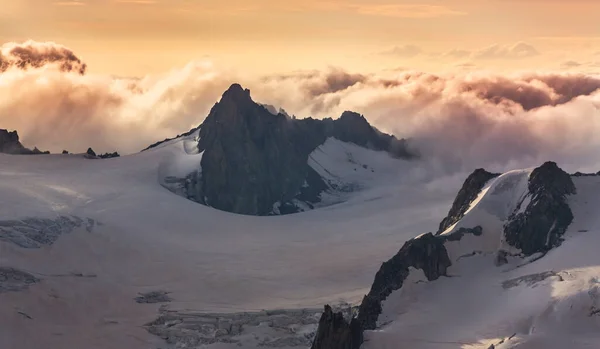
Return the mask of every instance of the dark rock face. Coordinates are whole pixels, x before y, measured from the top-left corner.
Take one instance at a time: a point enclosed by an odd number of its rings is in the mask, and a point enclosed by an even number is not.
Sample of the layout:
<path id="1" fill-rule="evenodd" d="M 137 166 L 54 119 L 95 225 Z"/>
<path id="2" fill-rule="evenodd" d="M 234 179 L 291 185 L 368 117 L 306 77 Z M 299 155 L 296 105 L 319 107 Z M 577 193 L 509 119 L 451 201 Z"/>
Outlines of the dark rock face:
<path id="1" fill-rule="evenodd" d="M 3 153 L 18 154 L 22 153 L 26 148 L 20 143 L 18 133 L 15 131 L 10 132 L 4 129 L 0 129 L 0 152 Z"/>
<path id="2" fill-rule="evenodd" d="M 520 203 L 516 213 L 511 216 L 504 228 L 504 233 L 506 240 L 510 245 L 520 249 L 525 256 L 540 252 L 544 253 L 557 246 L 562 242 L 562 236 L 574 218 L 571 210 L 566 201 L 566 197 L 576 193 L 576 188 L 570 176 L 553 162 L 547 162 L 531 173 L 528 186 L 530 198 L 526 208 L 520 207 L 524 202 Z"/>
<path id="3" fill-rule="evenodd" d="M 359 348 L 362 343 L 364 330 L 375 330 L 379 316 L 382 312 L 382 304 L 392 292 L 400 289 L 409 275 L 409 267 L 421 269 L 429 281 L 435 280 L 446 274 L 447 270 L 452 264 L 444 244 L 450 238 L 443 236 L 435 236 L 431 232 L 417 238 L 407 241 L 397 254 L 382 265 L 376 275 L 370 291 L 363 299 L 359 309 L 358 316 L 348 323 L 341 314 L 334 314 L 327 305 L 320 322 L 312 349 L 335 349 L 339 348 L 350 349 Z M 466 229 L 453 236 L 452 241 L 458 240 L 468 233 L 481 236 L 481 226 L 471 229 Z"/>
<path id="4" fill-rule="evenodd" d="M 480 168 L 468 177 L 459 193 L 447 217 L 441 222 L 438 234 L 429 233 L 407 242 L 393 258 L 383 264 L 376 276 L 369 294 L 364 297 L 359 309 L 358 317 L 352 321 L 357 321 L 360 326 L 360 331 L 376 329 L 378 317 L 382 312 L 382 303 L 392 292 L 401 288 L 409 274 L 409 267 L 423 270 L 429 282 L 445 275 L 451 264 L 445 245 L 446 242 L 458 241 L 468 234 L 478 236 L 484 234 L 481 226 L 470 228 L 460 228 L 447 235 L 439 234 L 461 219 L 469 205 L 477 196 L 487 181 L 498 176 Z M 570 175 L 563 171 L 553 162 L 547 162 L 532 172 L 529 179 L 528 189 L 529 193 L 508 219 L 504 227 L 505 240 L 512 246 L 521 249 L 525 256 L 540 252 L 544 253 L 562 242 L 562 236 L 574 218 L 565 198 L 577 192 Z M 557 274 L 549 272 L 506 281 L 502 286 L 509 288 L 521 282 L 537 282 Z M 508 263 L 506 251 L 499 250 L 495 262 L 498 266 Z M 312 347 L 314 348 L 340 348 L 340 342 L 327 342 L 329 346 Z M 347 330 L 352 323 L 345 322 L 335 327 Z M 333 321 L 329 320 L 322 325 L 327 329 Z M 352 329 L 354 338 L 362 338 L 353 332 L 358 330 Z M 325 329 L 323 333 L 333 332 Z M 332 339 L 335 334 L 329 334 Z M 332 319 L 330 313 L 327 318 Z"/>
<path id="5" fill-rule="evenodd" d="M 98 157 L 102 159 L 113 158 L 120 157 L 120 154 L 118 152 L 114 152 L 112 153 L 107 153 L 98 155 Z"/>
<path id="6" fill-rule="evenodd" d="M 409 274 L 409 266 L 423 271 L 428 280 L 435 280 L 446 274 L 447 269 L 451 266 L 451 262 L 444 244 L 446 238 L 432 235 L 432 233 L 428 233 L 420 237 L 407 241 L 397 254 L 388 261 L 383 264 L 377 273 L 373 284 L 370 291 L 364 298 L 359 310 L 358 319 L 363 329 L 371 330 L 376 328 L 376 323 L 378 316 L 382 313 L 381 303 L 394 291 L 400 289 L 403 285 L 404 281 Z"/>
<path id="7" fill-rule="evenodd" d="M 481 190 L 488 181 L 499 176 L 501 174 L 491 173 L 483 169 L 477 169 L 466 179 L 455 200 L 446 218 L 444 218 L 440 224 L 437 234 L 440 234 L 448 228 L 460 220 L 468 209 L 470 205 L 477 197 Z"/>
<path id="8" fill-rule="evenodd" d="M 325 305 L 323 313 L 319 321 L 318 330 L 312 345 L 310 349 L 358 349 L 363 341 L 363 331 L 357 319 L 353 318 L 349 323 L 345 320 L 341 312 L 334 313 L 329 305 Z"/>
<path id="9" fill-rule="evenodd" d="M 338 120 L 293 119 L 283 114 L 274 115 L 263 106 L 256 103 L 251 99 L 249 91 L 234 83 L 223 95 L 220 101 L 211 110 L 207 118 L 199 128 L 199 150 L 204 152 L 201 162 L 202 173 L 193 186 L 195 192 L 186 195 L 199 202 L 218 209 L 241 214 L 260 215 L 293 213 L 300 210 L 293 201 L 298 200 L 309 205 L 319 202 L 319 194 L 328 188 L 327 184 L 307 163 L 309 155 L 330 136 L 377 150 L 386 150 L 403 157 L 410 157 L 404 142 L 375 130 L 360 114 L 345 112 Z"/>
<path id="10" fill-rule="evenodd" d="M 50 151 L 41 151 L 36 147 L 32 150 L 24 147 L 20 142 L 18 133 L 15 131 L 10 132 L 5 129 L 0 129 L 0 153 L 4 153 L 20 155 L 31 155 L 50 154 Z"/>
<path id="11" fill-rule="evenodd" d="M 87 152 L 86 150 L 86 155 L 90 156 L 91 157 L 95 157 L 97 156 L 95 152 L 92 148 L 88 148 Z"/>
<path id="12" fill-rule="evenodd" d="M 268 110 L 252 101 L 249 91 L 238 85 L 234 85 L 225 92 L 220 102 L 215 105 L 200 129 L 199 149 L 204 152 L 201 162 L 202 172 L 201 184 L 202 197 L 207 205 L 230 212 L 254 215 L 265 215 L 273 211 L 273 205 L 277 202 L 287 203 L 293 200 L 303 183 L 307 173 L 311 170 L 306 163 L 308 155 L 292 142 L 294 130 L 294 124 L 282 114 L 272 115 Z"/>

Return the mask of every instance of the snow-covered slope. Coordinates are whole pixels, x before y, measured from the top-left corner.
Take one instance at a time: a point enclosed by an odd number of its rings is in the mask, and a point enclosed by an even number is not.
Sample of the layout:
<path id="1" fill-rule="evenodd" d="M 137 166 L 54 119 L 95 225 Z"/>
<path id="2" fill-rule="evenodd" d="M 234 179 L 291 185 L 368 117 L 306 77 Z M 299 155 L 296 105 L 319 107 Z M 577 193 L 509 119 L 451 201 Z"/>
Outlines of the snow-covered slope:
<path id="1" fill-rule="evenodd" d="M 151 334 L 142 326 L 165 314 L 172 315 L 185 326 L 191 326 L 181 318 L 199 322 L 190 313 L 234 313 L 260 310 L 317 308 L 306 316 L 287 311 L 288 320 L 246 316 L 241 322 L 247 324 L 239 338 L 226 335 L 216 340 L 233 341 L 244 339 L 245 346 L 275 341 L 280 337 L 295 337 L 282 344 L 308 345 L 322 303 L 357 302 L 365 292 L 381 260 L 394 253 L 398 246 L 421 231 L 433 228 L 454 194 L 446 189 L 392 185 L 409 165 L 397 160 L 387 167 L 380 164 L 383 155 L 337 142 L 329 142 L 318 151 L 329 153 L 332 162 L 324 165 L 334 176 L 352 167 L 351 182 L 361 184 L 363 189 L 337 205 L 294 215 L 270 217 L 243 216 L 216 210 L 174 195 L 159 184 L 159 180 L 188 170 L 202 156 L 189 151 L 190 137 L 170 141 L 138 154 L 103 160 L 89 160 L 76 155 L 14 156 L 0 153 L 0 344 L 0 348 L 144 348 L 165 348 L 165 340 Z M 348 152 L 356 161 L 356 167 L 343 163 Z M 172 335 L 170 342 L 185 342 L 190 338 Z M 213 340 L 216 333 L 208 324 L 205 328 Z M 145 295 L 138 304 L 139 293 L 169 292 Z M 165 296 L 172 300 L 167 303 L 143 303 L 164 300 Z M 206 316 L 213 320 L 226 317 L 212 314 Z M 315 153 L 314 159 L 322 164 L 322 159 Z"/>
<path id="2" fill-rule="evenodd" d="M 415 164 L 392 160 L 385 154 L 331 139 L 311 153 L 308 165 L 339 188 L 349 185 L 362 189 L 349 194 L 341 189 L 323 198 L 337 204 L 293 215 L 266 217 L 236 215 L 206 207 L 173 194 L 160 183 L 194 169 L 203 155 L 195 150 L 195 135 L 188 135 L 135 155 L 92 161 L 76 155 L 18 156 L 0 155 L 0 348 L 162 348 L 173 347 L 204 348 L 309 347 L 323 304 L 357 304 L 368 289 L 381 262 L 395 254 L 406 241 L 425 231 L 435 231 L 456 192 L 441 185 L 421 186 L 406 178 Z M 421 268 L 409 267 L 403 286 L 384 299 L 375 330 L 365 331 L 363 348 L 490 348 L 590 348 L 599 346 L 598 309 L 600 223 L 595 212 L 599 206 L 600 176 L 572 177 L 577 193 L 565 197 L 574 217 L 559 247 L 519 256 L 522 251 L 506 234 L 508 223 L 515 221 L 527 229 L 533 207 L 543 201 L 530 190 L 534 169 L 508 172 L 487 182 L 457 220 L 439 235 L 427 234 L 411 241 L 441 241 L 447 256 L 446 277 Z M 541 246 L 554 247 L 553 238 Z"/>
<path id="3" fill-rule="evenodd" d="M 519 215 L 532 212 L 532 207 L 545 199 L 531 192 L 531 170 L 509 172 L 489 181 L 470 205 L 463 218 L 440 235 L 438 239 L 448 239 L 444 243 L 451 265 L 447 268 L 445 277 L 429 281 L 421 269 L 410 268 L 402 286 L 381 302 L 382 314 L 377 318 L 377 329 L 365 332 L 365 341 L 361 348 L 374 349 L 418 348 L 557 348 L 600 348 L 600 320 L 599 316 L 600 274 L 600 219 L 596 213 L 600 203 L 600 176 L 572 177 L 577 193 L 565 197 L 575 219 L 561 238 L 561 244 L 548 252 L 525 254 L 507 241 L 506 235 L 512 220 L 518 219 Z M 482 227 L 480 234 L 464 233 L 455 238 L 451 238 L 460 228 Z"/>

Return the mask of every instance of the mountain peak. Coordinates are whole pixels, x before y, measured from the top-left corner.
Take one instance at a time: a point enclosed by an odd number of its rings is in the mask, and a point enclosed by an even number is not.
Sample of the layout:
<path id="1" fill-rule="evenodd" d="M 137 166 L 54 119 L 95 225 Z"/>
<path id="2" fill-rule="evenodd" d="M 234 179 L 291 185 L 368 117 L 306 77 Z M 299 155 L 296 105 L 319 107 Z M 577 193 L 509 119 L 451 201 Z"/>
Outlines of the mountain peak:
<path id="1" fill-rule="evenodd" d="M 185 195 L 190 199 L 215 208 L 230 212 L 254 215 L 282 214 L 296 212 L 309 208 L 320 201 L 320 194 L 331 188 L 323 177 L 309 165 L 309 155 L 330 138 L 371 149 L 385 151 L 408 158 L 410 154 L 401 142 L 394 137 L 376 131 L 361 114 L 346 111 L 338 120 L 293 119 L 282 113 L 275 112 L 275 108 L 256 103 L 250 98 L 250 91 L 235 82 L 224 92 L 220 101 L 214 105 L 199 129 L 198 138 L 198 150 L 203 153 L 201 164 L 201 175 L 191 179 Z"/>
<path id="2" fill-rule="evenodd" d="M 21 144 L 19 136 L 17 131 L 9 131 L 5 129 L 0 129 L 0 153 L 19 154 L 49 154 L 49 152 L 44 152 L 40 151 L 37 147 L 33 150 L 26 148 Z"/>
<path id="3" fill-rule="evenodd" d="M 223 94 L 222 96 L 222 100 L 230 99 L 235 101 L 246 100 L 251 100 L 250 95 L 250 90 L 248 89 L 244 89 L 241 85 L 237 83 L 233 83 Z"/>
<path id="4" fill-rule="evenodd" d="M 340 117 L 339 119 L 343 119 L 355 121 L 363 121 L 366 123 L 368 123 L 368 121 L 360 114 L 356 112 L 352 111 L 344 111 Z"/>

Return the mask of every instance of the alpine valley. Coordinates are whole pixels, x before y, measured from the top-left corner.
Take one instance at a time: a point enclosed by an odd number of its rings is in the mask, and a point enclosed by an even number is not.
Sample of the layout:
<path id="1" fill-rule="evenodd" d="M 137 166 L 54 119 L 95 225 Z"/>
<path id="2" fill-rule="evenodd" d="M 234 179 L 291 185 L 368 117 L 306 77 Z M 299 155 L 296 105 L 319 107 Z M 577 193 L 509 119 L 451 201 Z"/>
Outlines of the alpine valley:
<path id="1" fill-rule="evenodd" d="M 179 136 L 156 143 L 137 153 L 121 156 L 117 153 L 49 154 L 23 147 L 16 131 L 0 130 L 0 342 L 0 348 L 137 349 L 196 348 L 428 349 L 439 348 L 526 349 L 599 348 L 600 344 L 600 222 L 600 176 L 595 173 L 568 173 L 551 159 L 534 167 L 500 173 L 474 168 L 458 180 L 424 183 L 428 160 L 410 139 L 400 139 L 375 129 L 362 115 L 349 111 L 334 119 L 297 118 L 280 109 L 253 101 L 249 90 L 233 83 L 199 126 Z"/>

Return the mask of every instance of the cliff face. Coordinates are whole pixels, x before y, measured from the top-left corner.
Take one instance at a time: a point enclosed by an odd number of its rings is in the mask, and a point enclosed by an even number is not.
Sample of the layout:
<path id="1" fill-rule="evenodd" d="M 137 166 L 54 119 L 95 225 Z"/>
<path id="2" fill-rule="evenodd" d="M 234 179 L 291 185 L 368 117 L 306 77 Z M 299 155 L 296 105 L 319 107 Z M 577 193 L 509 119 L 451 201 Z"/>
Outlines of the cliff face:
<path id="1" fill-rule="evenodd" d="M 43 152 L 36 148 L 32 150 L 24 147 L 21 143 L 17 131 L 10 132 L 5 129 L 0 129 L 0 153 L 4 153 L 20 155 L 28 155 L 45 154 L 49 154 L 49 152 Z"/>
<path id="2" fill-rule="evenodd" d="M 499 176 L 501 174 L 491 173 L 483 169 L 477 169 L 466 179 L 462 187 L 458 193 L 448 214 L 441 222 L 437 233 L 440 234 L 457 222 L 462 218 L 472 202 L 476 199 L 479 193 L 488 181 Z"/>
<path id="3" fill-rule="evenodd" d="M 4 129 L 0 129 L 0 153 L 20 154 L 27 149 L 20 143 L 19 138 L 17 131 L 10 132 Z"/>
<path id="4" fill-rule="evenodd" d="M 445 238 L 437 237 L 430 233 L 420 237 L 407 241 L 396 255 L 382 265 L 376 275 L 370 291 L 364 298 L 359 309 L 358 321 L 363 329 L 375 329 L 377 320 L 382 311 L 381 303 L 394 291 L 399 289 L 403 286 L 404 280 L 409 276 L 409 267 L 423 270 L 428 280 L 436 280 L 441 276 L 446 275 L 446 270 L 451 264 L 447 251 L 444 245 Z"/>
<path id="5" fill-rule="evenodd" d="M 385 150 L 398 157 L 411 157 L 405 142 L 379 132 L 371 126 L 363 116 L 347 111 L 337 120 L 293 119 L 282 113 L 276 114 L 251 99 L 250 92 L 235 83 L 223 95 L 221 99 L 211 110 L 208 116 L 199 128 L 198 150 L 203 153 L 201 163 L 201 174 L 189 179 L 192 185 L 186 185 L 187 197 L 204 204 L 221 210 L 248 215 L 269 215 L 276 209 L 280 214 L 299 212 L 298 201 L 309 206 L 320 201 L 319 194 L 327 189 L 329 185 L 307 164 L 309 155 L 330 137 L 376 150 Z"/>
<path id="6" fill-rule="evenodd" d="M 479 168 L 468 177 L 458 194 L 447 217 L 441 222 L 439 234 L 428 233 L 406 242 L 395 256 L 383 264 L 377 273 L 369 293 L 364 297 L 359 309 L 358 316 L 352 320 L 335 326 L 351 332 L 348 336 L 352 338 L 362 338 L 362 331 L 376 329 L 378 319 L 383 310 L 382 305 L 391 293 L 400 289 L 409 275 L 409 267 L 422 270 L 429 282 L 444 276 L 452 263 L 445 244 L 462 240 L 466 235 L 480 236 L 484 234 L 483 228 L 479 226 L 455 229 L 451 233 L 440 234 L 446 229 L 462 219 L 470 205 L 488 181 L 498 176 Z M 529 256 L 536 253 L 543 253 L 559 245 L 565 232 L 574 218 L 567 201 L 569 195 L 575 194 L 576 188 L 569 175 L 552 162 L 547 162 L 530 173 L 526 192 L 512 214 L 507 217 L 501 234 L 506 243 L 520 250 L 522 256 Z M 313 344 L 313 349 L 342 348 L 338 344 L 321 338 Z M 357 322 L 359 326 L 351 326 L 352 322 Z M 331 343 L 325 347 L 319 343 Z M 352 349 L 361 347 L 353 344 Z M 331 327 L 331 320 L 325 325 Z M 322 336 L 332 331 L 325 331 Z"/>
<path id="7" fill-rule="evenodd" d="M 307 149 L 316 148 L 318 140 L 307 139 L 302 143 L 293 143 L 294 138 L 299 141 L 293 122 L 282 114 L 273 115 L 265 108 L 253 102 L 248 90 L 244 90 L 238 85 L 233 85 L 223 96 L 221 100 L 212 110 L 200 129 L 199 150 L 204 152 L 201 163 L 202 170 L 201 187 L 201 197 L 206 205 L 230 212 L 254 215 L 265 215 L 272 211 L 276 202 L 289 203 L 294 199 L 308 174 L 312 169 L 307 166 L 308 154 Z"/>
<path id="8" fill-rule="evenodd" d="M 341 312 L 334 313 L 329 305 L 325 305 L 323 313 L 319 321 L 318 329 L 313 343 L 310 349 L 355 349 L 359 348 L 363 341 L 361 326 L 355 317 L 348 323 L 344 318 Z"/>
<path id="9" fill-rule="evenodd" d="M 519 249 L 527 256 L 539 252 L 544 253 L 557 246 L 562 242 L 562 236 L 574 218 L 571 210 L 566 200 L 567 195 L 576 194 L 576 189 L 570 175 L 561 169 L 553 162 L 547 162 L 540 167 L 535 169 L 531 174 L 528 186 L 529 193 L 519 205 L 517 212 L 512 214 L 504 228 L 504 233 L 506 240 L 510 245 Z"/>

